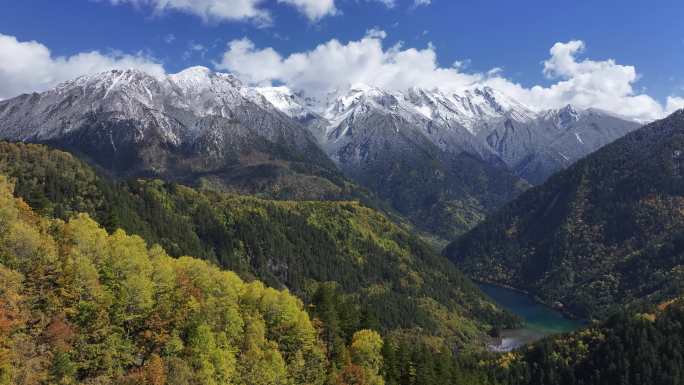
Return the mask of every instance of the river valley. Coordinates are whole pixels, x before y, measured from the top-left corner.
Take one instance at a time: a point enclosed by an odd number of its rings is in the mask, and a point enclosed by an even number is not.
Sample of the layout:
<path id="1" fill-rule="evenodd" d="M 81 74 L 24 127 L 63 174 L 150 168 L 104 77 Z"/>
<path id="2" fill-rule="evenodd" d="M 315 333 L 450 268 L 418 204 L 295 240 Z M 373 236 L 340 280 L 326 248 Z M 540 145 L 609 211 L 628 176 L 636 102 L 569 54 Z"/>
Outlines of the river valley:
<path id="1" fill-rule="evenodd" d="M 584 325 L 583 321 L 569 319 L 559 312 L 534 300 L 530 295 L 513 290 L 489 284 L 479 284 L 480 288 L 496 302 L 519 316 L 525 320 L 525 327 L 518 329 L 502 330 L 500 342 L 489 347 L 494 351 L 509 351 L 523 345 L 536 341 L 549 335 L 573 331 Z"/>

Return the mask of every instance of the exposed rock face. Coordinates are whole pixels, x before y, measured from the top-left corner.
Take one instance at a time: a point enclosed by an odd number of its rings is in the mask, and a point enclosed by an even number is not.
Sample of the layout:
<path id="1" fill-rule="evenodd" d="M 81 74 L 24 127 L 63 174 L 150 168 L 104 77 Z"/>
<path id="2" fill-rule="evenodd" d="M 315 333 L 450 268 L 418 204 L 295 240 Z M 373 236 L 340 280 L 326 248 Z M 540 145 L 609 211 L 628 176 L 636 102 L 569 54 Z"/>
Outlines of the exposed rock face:
<path id="1" fill-rule="evenodd" d="M 449 245 L 444 251 L 458 266 L 479 281 L 491 282 L 528 291 L 549 304 L 582 317 L 604 317 L 624 305 L 658 304 L 681 295 L 684 269 L 684 183 L 682 179 L 680 158 L 684 147 L 684 109 L 665 119 L 651 123 L 605 146 L 554 175 L 541 185 L 526 192 L 489 217 L 475 228 Z M 549 117 L 571 129 L 582 116 L 563 120 L 562 112 Z"/>
<path id="2" fill-rule="evenodd" d="M 260 180 L 274 188 L 282 188 L 283 177 L 293 173 L 292 168 L 309 169 L 304 174 L 316 176 L 321 173 L 335 173 L 335 166 L 318 146 L 316 140 L 306 128 L 281 112 L 253 88 L 243 86 L 240 81 L 231 75 L 212 72 L 204 67 L 195 67 L 161 79 L 134 70 L 114 71 L 76 79 L 44 93 L 24 95 L 0 103 L 0 139 L 50 143 L 82 154 L 109 170 L 125 175 L 153 174 L 182 179 L 209 176 L 223 184 L 233 187 L 246 183 L 247 179 Z"/>
<path id="3" fill-rule="evenodd" d="M 598 110 L 579 111 L 571 106 L 556 110 L 538 112 L 489 87 L 476 88 L 458 93 L 413 88 L 400 93 L 359 84 L 343 92 L 331 93 L 323 102 L 283 87 L 248 87 L 230 74 L 216 73 L 204 67 L 194 67 L 160 79 L 135 70 L 109 72 L 79 78 L 44 93 L 24 95 L 0 103 L 0 139 L 49 143 L 83 155 L 105 168 L 123 176 L 154 175 L 195 182 L 199 179 L 231 189 L 286 198 L 351 198 L 349 183 L 337 170 L 376 193 L 422 229 L 449 239 L 472 227 L 493 210 L 517 196 L 529 184 L 539 184 L 555 172 L 566 167 L 587 154 L 635 129 L 639 125 Z"/>
<path id="4" fill-rule="evenodd" d="M 637 124 L 597 110 L 578 111 L 571 106 L 558 110 L 537 112 L 491 88 L 474 89 L 458 94 L 415 88 L 400 93 L 360 84 L 354 86 L 345 94 L 318 104 L 318 113 L 313 113 L 309 126 L 331 159 L 349 176 L 378 194 L 424 229 L 447 238 L 454 237 L 481 220 L 485 214 L 499 207 L 525 189 L 528 183 L 537 184 L 591 152 L 637 128 Z M 300 108 L 315 108 L 316 104 L 290 92 L 289 105 L 284 111 L 297 111 L 297 116 L 302 116 Z"/>
<path id="5" fill-rule="evenodd" d="M 307 98 L 284 87 L 259 88 L 261 93 L 285 114 L 306 124 L 323 145 L 330 156 L 339 163 L 339 151 L 360 130 L 368 135 L 361 126 L 369 114 L 380 114 L 388 118 L 399 118 L 414 131 L 424 135 L 441 150 L 454 153 L 468 152 L 485 160 L 503 161 L 511 171 L 533 184 L 541 183 L 552 174 L 568 166 L 584 156 L 638 128 L 640 124 L 604 111 L 593 109 L 579 110 L 570 105 L 556 110 L 538 110 L 524 105 L 490 87 L 476 88 L 459 93 L 447 93 L 437 90 L 413 88 L 403 92 L 390 91 L 357 83 L 347 92 L 322 102 Z"/>

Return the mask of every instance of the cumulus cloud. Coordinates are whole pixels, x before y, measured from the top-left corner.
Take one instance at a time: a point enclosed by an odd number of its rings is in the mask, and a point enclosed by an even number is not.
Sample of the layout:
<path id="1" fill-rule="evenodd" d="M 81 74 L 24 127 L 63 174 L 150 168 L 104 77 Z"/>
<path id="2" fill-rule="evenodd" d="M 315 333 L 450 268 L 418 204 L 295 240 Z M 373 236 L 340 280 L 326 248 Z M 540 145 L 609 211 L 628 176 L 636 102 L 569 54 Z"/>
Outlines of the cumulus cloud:
<path id="1" fill-rule="evenodd" d="M 113 5 L 126 4 L 131 4 L 137 7 L 153 7 L 156 12 L 160 13 L 171 10 L 193 14 L 200 17 L 205 21 L 221 21 L 252 20 L 261 23 L 268 23 L 271 19 L 270 14 L 265 10 L 260 8 L 261 3 L 265 0 L 109 0 Z"/>
<path id="2" fill-rule="evenodd" d="M 296 8 L 308 18 L 313 21 L 318 20 L 326 16 L 336 14 L 337 10 L 335 6 L 334 0 L 278 0 L 279 3 L 283 3 L 291 5 Z"/>
<path id="3" fill-rule="evenodd" d="M 671 96 L 667 98 L 666 111 L 668 114 L 680 109 L 684 109 L 684 97 L 677 97 Z"/>
<path id="4" fill-rule="evenodd" d="M 570 41 L 566 43 L 556 43 L 550 50 L 550 56 L 544 63 L 543 73 L 549 78 L 557 81 L 548 87 L 538 86 L 525 88 L 504 78 L 489 79 L 488 83 L 531 105 L 546 108 L 551 108 L 569 104 L 584 108 L 592 107 L 606 110 L 641 120 L 655 119 L 663 115 L 666 111 L 655 99 L 645 94 L 639 94 L 633 88 L 639 77 L 634 66 L 622 65 L 611 59 L 600 61 L 588 59 L 578 60 L 578 56 L 584 52 L 585 44 L 581 41 Z"/>
<path id="5" fill-rule="evenodd" d="M 124 4 L 131 4 L 137 7 L 151 7 L 158 13 L 169 11 L 177 11 L 192 14 L 200 17 L 206 22 L 235 21 L 251 21 L 261 25 L 267 25 L 271 23 L 272 19 L 270 12 L 262 6 L 267 0 L 109 0 L 113 5 Z M 316 21 L 323 17 L 337 13 L 334 0 L 279 0 L 277 1 L 294 7 L 312 21 Z"/>
<path id="6" fill-rule="evenodd" d="M 580 41 L 557 43 L 550 49 L 549 56 L 543 63 L 543 74 L 553 82 L 547 86 L 538 85 L 527 87 L 507 79 L 500 67 L 482 72 L 468 71 L 469 61 L 457 61 L 450 68 L 438 65 L 436 48 L 430 44 L 423 48 L 404 47 L 401 43 L 387 47 L 382 44 L 388 33 L 376 27 L 367 31 L 362 39 L 344 43 L 333 39 L 310 50 L 283 56 L 272 48 L 258 48 L 247 38 L 231 41 L 225 53 L 215 65 L 217 69 L 232 71 L 246 82 L 257 85 L 282 84 L 317 97 L 323 97 L 332 91 L 344 91 L 356 82 L 396 90 L 404 90 L 411 87 L 438 88 L 448 92 L 460 92 L 469 88 L 488 85 L 498 89 L 535 109 L 558 108 L 570 103 L 581 108 L 599 108 L 641 120 L 657 119 L 684 107 L 684 97 L 672 95 L 662 104 L 647 94 L 637 92 L 634 87 L 640 76 L 633 66 L 619 64 L 612 60 L 594 60 L 581 57 L 586 45 Z M 103 53 L 96 51 L 79 53 L 71 56 L 53 56 L 48 47 L 36 41 L 20 41 L 12 36 L 0 34 L 0 99 L 12 97 L 24 92 L 41 91 L 81 75 L 95 73 L 117 68 L 137 68 L 156 76 L 163 76 L 165 72 L 162 65 L 145 54 Z M 197 51 L 203 48 L 197 45 L 191 48 Z"/>
<path id="7" fill-rule="evenodd" d="M 216 67 L 233 72 L 247 81 L 256 84 L 268 84 L 274 82 L 283 82 L 293 88 L 319 96 L 324 95 L 332 90 L 343 89 L 355 83 L 363 83 L 393 89 L 405 89 L 412 86 L 421 86 L 431 88 L 447 86 L 452 89 L 461 89 L 483 80 L 486 75 L 461 73 L 456 68 L 440 68 L 437 64 L 436 51 L 431 45 L 424 49 L 404 48 L 399 44 L 384 50 L 382 42 L 387 33 L 373 28 L 360 40 L 344 44 L 337 40 L 332 40 L 318 46 L 311 51 L 296 53 L 286 57 L 282 56 L 272 48 L 257 49 L 251 41 L 246 38 L 230 42 L 227 50 Z"/>
<path id="8" fill-rule="evenodd" d="M 395 0 L 369 0 L 372 1 L 378 2 L 389 8 L 394 8 L 396 4 Z"/>
<path id="9" fill-rule="evenodd" d="M 247 38 L 230 42 L 222 60 L 216 64 L 217 68 L 232 71 L 248 81 L 257 84 L 284 83 L 293 88 L 321 96 L 333 90 L 339 90 L 355 83 L 362 83 L 390 89 L 401 90 L 414 86 L 457 92 L 472 87 L 488 85 L 497 88 L 535 109 L 557 108 L 570 104 L 583 108 L 599 108 L 640 120 L 648 120 L 658 118 L 682 104 L 683 98 L 671 97 L 664 106 L 650 96 L 636 92 L 633 88 L 639 77 L 633 66 L 619 64 L 611 59 L 599 61 L 578 58 L 584 51 L 585 45 L 581 40 L 555 44 L 550 50 L 548 59 L 544 61 L 543 74 L 555 82 L 550 85 L 525 87 L 506 78 L 500 68 L 495 68 L 483 73 L 465 71 L 465 67 L 458 61 L 451 67 L 442 67 L 438 64 L 436 50 L 431 44 L 422 49 L 406 48 L 399 44 L 386 48 L 382 45 L 387 33 L 373 28 L 360 40 L 343 43 L 337 40 L 331 40 L 308 51 L 296 53 L 284 57 L 272 48 L 258 48 Z"/>
<path id="10" fill-rule="evenodd" d="M 0 34 L 0 99 L 12 97 L 21 93 L 46 90 L 64 81 L 86 74 L 91 74 L 118 68 L 136 68 L 156 76 L 163 76 L 164 70 L 162 66 L 143 54 L 131 55 L 115 52 L 104 54 L 97 51 L 86 52 L 67 57 L 53 57 L 49 49 L 42 44 L 34 41 L 18 41 L 16 37 Z"/>

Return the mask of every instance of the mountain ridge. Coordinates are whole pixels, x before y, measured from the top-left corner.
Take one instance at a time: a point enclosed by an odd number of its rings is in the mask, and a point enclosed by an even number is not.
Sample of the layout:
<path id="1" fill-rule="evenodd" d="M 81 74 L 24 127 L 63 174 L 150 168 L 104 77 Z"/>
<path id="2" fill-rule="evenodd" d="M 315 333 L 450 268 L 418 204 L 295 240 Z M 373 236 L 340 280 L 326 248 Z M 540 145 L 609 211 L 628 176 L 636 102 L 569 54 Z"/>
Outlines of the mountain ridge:
<path id="1" fill-rule="evenodd" d="M 577 315 L 603 317 L 617 306 L 662 301 L 682 291 L 684 219 L 682 215 L 684 184 L 681 169 L 684 146 L 684 109 L 665 118 L 645 126 L 606 146 L 550 178 L 547 182 L 526 192 L 471 231 L 447 247 L 445 253 L 471 276 L 481 280 L 501 283 L 526 290 L 550 304 L 556 304 Z"/>
<path id="2" fill-rule="evenodd" d="M 189 187 L 156 179 L 110 180 L 71 154 L 42 145 L 0 142 L 0 175 L 6 175 L 14 180 L 16 195 L 45 217 L 68 220 L 79 213 L 86 213 L 111 232 L 120 229 L 143 238 L 149 245 L 159 244 L 173 257 L 192 255 L 238 274 L 247 281 L 257 279 L 275 288 L 286 289 L 308 301 L 317 287 L 327 282 L 335 282 L 339 293 L 374 322 L 376 330 L 410 329 L 458 345 L 484 342 L 489 325 L 513 325 L 518 319 L 494 305 L 445 258 L 438 254 L 424 242 L 377 211 L 355 202 L 339 201 L 290 201 L 266 199 Z"/>
<path id="3" fill-rule="evenodd" d="M 233 75 L 212 71 L 205 67 L 192 67 L 178 73 L 157 78 L 135 70 L 116 70 L 75 79 L 43 93 L 26 94 L 0 103 L 0 139 L 42 143 L 72 151 L 121 177 L 160 177 L 194 185 L 208 185 L 225 190 L 286 199 L 360 199 L 368 203 L 382 199 L 388 208 L 411 220 L 421 232 L 436 234 L 440 244 L 463 233 L 532 184 L 539 183 L 552 173 L 634 128 L 634 124 L 594 111 L 577 111 L 573 107 L 541 114 L 494 89 L 487 87 L 451 93 L 414 87 L 402 93 L 361 84 L 346 91 L 329 94 L 324 102 L 284 87 L 251 87 Z"/>

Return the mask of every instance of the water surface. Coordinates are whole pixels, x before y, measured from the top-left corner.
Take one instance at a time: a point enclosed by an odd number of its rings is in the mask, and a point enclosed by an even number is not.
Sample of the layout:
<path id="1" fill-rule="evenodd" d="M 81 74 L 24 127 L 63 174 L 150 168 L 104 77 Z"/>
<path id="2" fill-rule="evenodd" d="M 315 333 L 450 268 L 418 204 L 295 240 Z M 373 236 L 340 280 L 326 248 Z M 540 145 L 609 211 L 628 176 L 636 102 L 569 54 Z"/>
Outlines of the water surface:
<path id="1" fill-rule="evenodd" d="M 524 344 L 530 343 L 549 335 L 573 331 L 583 326 L 584 322 L 579 320 L 573 320 L 566 317 L 561 313 L 549 307 L 535 301 L 531 296 L 517 291 L 488 284 L 480 284 L 481 290 L 491 297 L 496 303 L 523 318 L 525 324 L 523 328 L 502 331 L 500 343 L 491 346 L 491 350 L 506 351 L 514 349 Z"/>

